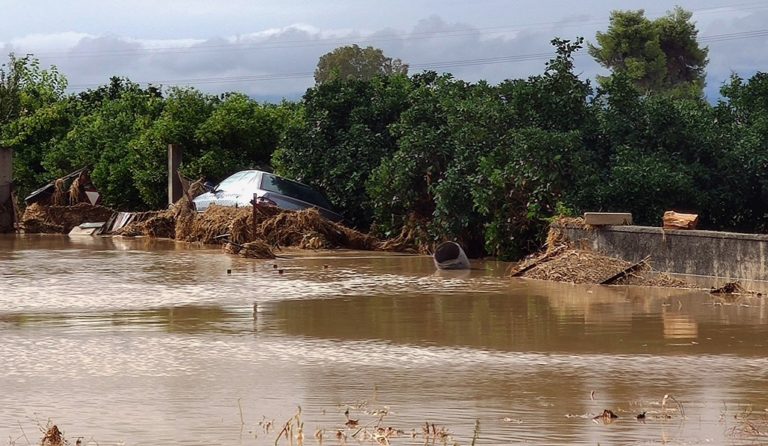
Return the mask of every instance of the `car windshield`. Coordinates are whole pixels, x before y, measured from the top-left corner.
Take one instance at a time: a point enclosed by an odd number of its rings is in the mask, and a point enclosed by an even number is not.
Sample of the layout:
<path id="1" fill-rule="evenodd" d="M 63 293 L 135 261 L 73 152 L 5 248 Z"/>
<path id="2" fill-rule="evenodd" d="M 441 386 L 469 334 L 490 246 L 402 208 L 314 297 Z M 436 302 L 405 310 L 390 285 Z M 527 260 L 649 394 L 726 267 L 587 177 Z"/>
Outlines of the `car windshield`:
<path id="1" fill-rule="evenodd" d="M 306 185 L 270 174 L 264 174 L 262 180 L 261 189 L 268 191 L 277 193 L 301 200 L 320 207 L 331 210 L 332 208 L 329 202 L 318 192 Z"/>
<path id="2" fill-rule="evenodd" d="M 227 191 L 239 190 L 254 182 L 258 176 L 258 172 L 248 171 L 243 171 L 234 174 L 228 177 L 216 186 L 216 190 Z"/>

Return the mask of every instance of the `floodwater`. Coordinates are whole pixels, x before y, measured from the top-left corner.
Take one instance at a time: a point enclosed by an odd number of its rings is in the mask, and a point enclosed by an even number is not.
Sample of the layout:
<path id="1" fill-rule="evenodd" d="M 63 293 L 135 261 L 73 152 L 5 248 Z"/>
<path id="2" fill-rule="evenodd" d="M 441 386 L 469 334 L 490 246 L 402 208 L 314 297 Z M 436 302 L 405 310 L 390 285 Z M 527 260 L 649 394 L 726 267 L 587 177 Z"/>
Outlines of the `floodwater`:
<path id="1" fill-rule="evenodd" d="M 509 279 L 503 263 L 475 263 L 472 271 L 436 274 L 430 258 L 359 252 L 289 253 L 275 261 L 241 259 L 215 250 L 156 240 L 45 236 L 0 236 L 0 445 L 40 444 L 40 430 L 50 419 L 72 442 L 81 436 L 84 444 L 271 445 L 300 405 L 305 445 L 318 444 L 315 434 L 321 432 L 323 444 L 377 444 L 367 436 L 378 422 L 405 432 L 388 438 L 391 444 L 426 444 L 422 427 L 426 421 L 451 436 L 425 439 L 436 444 L 480 444 L 768 444 L 768 305 L 763 297 L 717 298 L 697 291 L 568 285 Z M 619 415 L 612 423 L 591 419 L 606 408 Z M 346 428 L 345 409 L 359 426 Z M 635 418 L 646 410 L 645 421 Z"/>

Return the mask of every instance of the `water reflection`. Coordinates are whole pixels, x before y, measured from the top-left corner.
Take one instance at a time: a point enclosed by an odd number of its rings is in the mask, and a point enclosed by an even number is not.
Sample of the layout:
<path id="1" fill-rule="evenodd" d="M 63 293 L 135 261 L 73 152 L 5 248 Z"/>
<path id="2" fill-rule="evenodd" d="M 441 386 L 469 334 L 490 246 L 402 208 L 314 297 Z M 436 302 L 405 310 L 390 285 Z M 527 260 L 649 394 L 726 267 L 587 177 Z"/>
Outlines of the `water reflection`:
<path id="1" fill-rule="evenodd" d="M 764 301 L 754 297 L 750 315 L 744 314 L 746 320 L 761 323 L 749 330 L 739 330 L 738 338 L 723 335 L 722 325 L 728 325 L 730 318 L 722 315 L 742 311 L 742 307 L 721 307 L 710 304 L 711 298 L 706 293 L 674 290 L 651 290 L 640 288 L 596 287 L 589 289 L 561 285 L 557 288 L 548 283 L 540 290 L 533 283 L 526 289 L 510 287 L 508 293 L 473 295 L 431 295 L 415 299 L 409 296 L 379 296 L 300 301 L 282 301 L 274 303 L 278 328 L 288 335 L 345 340 L 375 339 L 422 345 L 461 346 L 508 351 L 591 352 L 633 353 L 676 352 L 679 345 L 667 341 L 685 339 L 697 342 L 693 351 L 703 353 L 727 351 L 731 354 L 764 355 L 760 349 L 768 336 L 768 326 L 762 323 L 765 310 Z M 669 301 L 675 301 L 675 307 L 671 308 Z"/>

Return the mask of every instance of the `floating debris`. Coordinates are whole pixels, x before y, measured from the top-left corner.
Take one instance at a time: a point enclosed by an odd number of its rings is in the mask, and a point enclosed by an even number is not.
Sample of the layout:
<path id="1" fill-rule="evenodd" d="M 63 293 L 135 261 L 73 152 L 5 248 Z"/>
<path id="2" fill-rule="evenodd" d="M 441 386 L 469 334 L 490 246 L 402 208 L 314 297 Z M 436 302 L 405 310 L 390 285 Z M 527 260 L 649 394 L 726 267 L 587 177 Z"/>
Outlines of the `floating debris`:
<path id="1" fill-rule="evenodd" d="M 714 288 L 709 292 L 712 294 L 744 294 L 749 292 L 738 282 L 729 282 L 718 288 Z"/>
<path id="2" fill-rule="evenodd" d="M 502 421 L 510 423 L 520 424 L 524 423 L 522 419 L 517 419 L 509 417 L 504 417 L 502 420 Z"/>
<path id="3" fill-rule="evenodd" d="M 359 422 L 359 420 L 349 418 L 349 409 L 347 409 L 344 414 L 346 419 L 345 425 L 348 427 L 354 427 L 358 426 Z"/>
<path id="4" fill-rule="evenodd" d="M 272 250 L 270 246 L 262 240 L 254 240 L 254 241 L 243 244 L 239 253 L 239 255 L 246 258 L 269 259 L 274 259 L 275 255 Z"/>
<path id="5" fill-rule="evenodd" d="M 592 418 L 595 422 L 599 423 L 608 424 L 612 423 L 614 420 L 620 418 L 611 410 L 605 409 L 602 413 Z"/>

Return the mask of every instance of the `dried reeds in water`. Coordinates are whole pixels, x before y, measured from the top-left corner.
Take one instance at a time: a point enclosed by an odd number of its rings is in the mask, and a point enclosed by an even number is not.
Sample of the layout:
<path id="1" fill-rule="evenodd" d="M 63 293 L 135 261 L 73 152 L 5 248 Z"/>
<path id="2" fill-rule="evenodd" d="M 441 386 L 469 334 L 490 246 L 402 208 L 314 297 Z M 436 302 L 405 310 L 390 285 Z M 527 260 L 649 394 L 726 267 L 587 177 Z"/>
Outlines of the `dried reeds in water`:
<path id="1" fill-rule="evenodd" d="M 330 248 L 371 249 L 377 242 L 375 238 L 335 223 L 321 216 L 317 209 L 313 208 L 295 212 L 283 212 L 263 222 L 259 227 L 256 236 L 262 238 L 274 246 L 293 246 L 313 249 Z"/>
<path id="2" fill-rule="evenodd" d="M 274 259 L 275 255 L 272 250 L 269 244 L 262 240 L 254 240 L 256 241 L 249 242 L 242 245 L 242 249 L 238 252 L 240 256 L 248 258 L 267 259 Z"/>
<path id="3" fill-rule="evenodd" d="M 67 233 L 80 224 L 87 222 L 104 222 L 108 221 L 114 212 L 113 210 L 102 206 L 97 206 L 86 203 L 79 203 L 73 206 L 44 206 L 34 203 L 27 207 L 22 218 L 21 222 L 25 232 L 30 233 L 37 233 L 41 232 L 50 233 Z"/>
<path id="4" fill-rule="evenodd" d="M 588 250 L 569 249 L 563 244 L 559 248 L 543 254 L 519 266 L 512 271 L 512 275 L 527 278 L 581 284 L 599 284 L 609 278 L 628 270 L 633 264 L 627 261 L 607 256 Z M 656 272 L 647 264 L 642 264 L 611 284 L 663 287 L 689 288 L 692 286 L 681 280 Z"/>
<path id="5" fill-rule="evenodd" d="M 604 256 L 589 251 L 567 250 L 548 261 L 535 266 L 525 273 L 524 277 L 546 280 L 575 283 L 598 283 L 628 267 L 631 263 L 622 260 Z"/>
<path id="6" fill-rule="evenodd" d="M 245 219 L 250 212 L 250 209 L 227 207 L 212 205 L 203 214 L 190 214 L 186 227 L 177 229 L 177 239 L 190 242 L 199 242 L 211 244 L 219 242 L 219 238 L 230 233 L 231 222 L 236 218 L 245 216 Z"/>
<path id="7" fill-rule="evenodd" d="M 151 237 L 160 238 L 175 238 L 175 227 L 176 221 L 172 213 L 163 213 L 153 217 L 139 224 L 143 227 L 143 233 Z"/>

